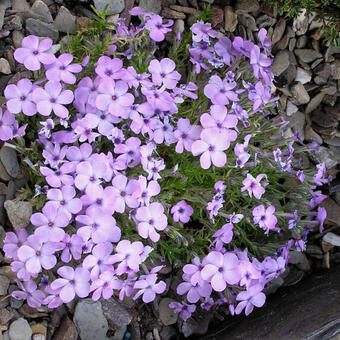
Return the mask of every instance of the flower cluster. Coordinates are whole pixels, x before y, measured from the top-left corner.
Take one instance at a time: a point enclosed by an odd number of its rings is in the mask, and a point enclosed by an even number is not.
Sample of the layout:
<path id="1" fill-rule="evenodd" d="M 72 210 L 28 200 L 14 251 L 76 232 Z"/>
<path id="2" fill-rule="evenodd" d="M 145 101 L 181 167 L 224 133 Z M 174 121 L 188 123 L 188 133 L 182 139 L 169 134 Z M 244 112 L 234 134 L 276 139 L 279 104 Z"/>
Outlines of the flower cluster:
<path id="1" fill-rule="evenodd" d="M 322 228 L 326 216 L 323 208 L 311 212 L 325 197 L 313 189 L 327 180 L 324 164 L 319 164 L 317 174 L 303 173 L 294 157 L 293 141 L 278 143 L 276 133 L 282 133 L 286 125 L 276 118 L 270 120 L 265 113 L 276 104 L 271 98 L 270 87 L 272 81 L 270 43 L 263 28 L 259 33 L 259 46 L 238 36 L 232 41 L 225 37 L 219 37 L 209 24 L 199 21 L 191 27 L 192 45 L 187 52 L 187 59 L 192 69 L 188 84 L 177 68 L 175 57 L 155 58 L 156 47 L 171 33 L 172 20 L 164 23 L 162 17 L 142 11 L 138 6 L 130 14 L 143 17 L 143 24 L 126 26 L 122 20 L 118 21 L 108 47 L 98 59 L 90 55 L 81 60 L 70 52 L 56 56 L 49 51 L 53 41 L 30 36 L 23 39 L 22 47 L 15 51 L 14 58 L 29 70 L 42 72 L 44 77 L 38 81 L 24 79 L 5 88 L 6 110 L 1 111 L 0 139 L 6 141 L 20 136 L 40 150 L 39 157 L 29 162 L 31 171 L 40 173 L 39 183 L 47 182 L 45 189 L 38 186 L 32 202 L 42 202 L 42 210 L 32 215 L 33 235 L 21 229 L 7 233 L 3 249 L 7 257 L 12 259 L 11 268 L 17 274 L 19 290 L 12 293 L 15 298 L 24 299 L 34 308 L 44 304 L 51 308 L 92 294 L 92 299 L 130 296 L 148 303 L 167 290 L 161 275 L 162 266 L 146 267 L 146 260 L 158 252 L 169 257 L 173 255 L 172 247 L 181 248 L 177 259 L 183 269 L 183 282 L 177 286 L 177 295 L 187 300 L 169 305 L 186 320 L 195 310 L 198 302 L 204 310 L 226 303 L 232 313 L 249 312 L 265 303 L 265 296 L 262 291 L 268 282 L 282 274 L 289 259 L 289 249 L 294 246 L 303 250 L 308 228 L 318 224 Z M 299 179 L 301 186 L 291 190 L 292 197 L 281 197 L 282 205 L 278 206 L 272 196 L 279 191 L 276 187 L 279 178 L 286 181 Z M 266 248 L 266 236 L 275 237 L 281 229 L 288 233 L 286 245 L 278 238 L 276 249 Z M 292 213 L 290 200 L 300 201 L 298 191 L 311 201 Z M 34 131 L 34 142 L 24 133 L 27 125 Z M 141 61 L 142 50 L 148 51 L 146 59 Z M 191 264 L 184 263 L 189 256 L 193 259 Z M 277 142 L 278 149 L 273 151 L 272 144 Z M 262 241 L 255 238 L 260 232 Z"/>

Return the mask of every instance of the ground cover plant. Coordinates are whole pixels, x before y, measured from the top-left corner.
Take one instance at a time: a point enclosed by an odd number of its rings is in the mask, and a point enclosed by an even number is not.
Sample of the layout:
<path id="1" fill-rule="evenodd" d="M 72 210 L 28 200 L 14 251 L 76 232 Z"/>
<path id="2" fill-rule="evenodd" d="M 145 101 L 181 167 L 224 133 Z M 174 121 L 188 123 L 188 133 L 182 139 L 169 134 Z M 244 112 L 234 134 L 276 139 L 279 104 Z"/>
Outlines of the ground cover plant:
<path id="1" fill-rule="evenodd" d="M 14 54 L 16 60 L 34 73 L 34 79 L 23 79 L 5 88 L 6 106 L 1 110 L 0 139 L 19 152 L 30 176 L 28 186 L 20 192 L 18 199 L 31 201 L 37 211 L 31 216 L 32 234 L 21 228 L 7 233 L 3 249 L 7 257 L 12 259 L 11 268 L 17 275 L 19 289 L 11 294 L 18 299 L 25 299 L 31 307 L 47 306 L 55 308 L 76 298 L 108 299 L 114 295 L 123 300 L 126 295 L 149 303 L 158 299 L 157 295 L 168 294 L 178 300 L 169 306 L 185 320 L 201 308 L 207 310 L 225 304 L 232 314 L 251 313 L 254 307 L 261 307 L 265 302 L 264 288 L 270 281 L 283 273 L 288 262 L 290 249 L 304 250 L 308 233 L 314 228 L 322 229 L 326 214 L 325 209 L 317 206 L 326 198 L 315 188 L 331 180 L 325 177 L 325 164 L 319 164 L 314 172 L 301 170 L 299 155 L 308 148 L 317 148 L 317 143 L 303 144 L 297 132 L 293 137 L 286 137 L 287 122 L 277 115 L 275 108 L 277 100 L 270 95 L 272 81 L 270 43 L 263 28 L 258 32 L 258 44 L 235 37 L 233 41 L 219 34 L 205 20 L 209 11 L 203 12 L 190 31 L 182 35 L 172 33 L 173 22 L 137 7 L 132 10 L 133 24 L 126 26 L 121 18 L 115 23 L 106 22 L 106 13 L 97 12 L 96 21 L 83 28 L 57 56 L 51 52 L 52 40 L 28 36 Z M 183 281 L 171 292 L 161 265 L 152 265 L 152 259 L 163 257 L 182 273 Z M 173 40 L 170 47 L 165 38 Z"/>

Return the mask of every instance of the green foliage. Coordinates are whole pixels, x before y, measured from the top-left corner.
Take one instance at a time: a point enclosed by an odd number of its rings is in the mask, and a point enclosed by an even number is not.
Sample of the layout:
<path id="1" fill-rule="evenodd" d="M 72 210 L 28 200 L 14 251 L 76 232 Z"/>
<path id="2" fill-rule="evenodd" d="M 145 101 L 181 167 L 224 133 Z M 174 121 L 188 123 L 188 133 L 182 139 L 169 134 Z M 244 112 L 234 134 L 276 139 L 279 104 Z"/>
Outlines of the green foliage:
<path id="1" fill-rule="evenodd" d="M 333 44 L 338 47 L 340 43 L 340 0 L 264 0 L 269 4 L 275 6 L 279 14 L 286 14 L 290 17 L 295 17 L 306 8 L 307 14 L 316 13 L 314 20 L 321 22 L 321 30 L 323 34 L 324 39 L 327 44 Z"/>

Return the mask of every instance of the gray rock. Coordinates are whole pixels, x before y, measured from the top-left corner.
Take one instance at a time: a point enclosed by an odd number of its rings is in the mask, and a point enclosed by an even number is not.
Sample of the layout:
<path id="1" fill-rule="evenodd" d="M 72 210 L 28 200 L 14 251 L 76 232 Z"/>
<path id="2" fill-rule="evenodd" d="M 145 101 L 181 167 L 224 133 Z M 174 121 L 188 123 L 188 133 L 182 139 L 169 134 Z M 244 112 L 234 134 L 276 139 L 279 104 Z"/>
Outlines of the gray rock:
<path id="1" fill-rule="evenodd" d="M 290 63 L 290 64 L 286 70 L 278 77 L 277 78 L 277 82 L 278 86 L 283 88 L 286 87 L 291 84 L 294 80 L 296 76 L 297 71 L 295 66 L 294 65 Z"/>
<path id="2" fill-rule="evenodd" d="M 310 63 L 317 59 L 322 57 L 322 54 L 312 49 L 295 49 L 294 52 L 300 61 L 302 61 L 306 63 Z"/>
<path id="3" fill-rule="evenodd" d="M 168 340 L 173 339 L 173 337 L 177 335 L 177 332 L 175 328 L 170 326 L 165 326 L 167 327 L 163 327 L 160 333 L 161 340 Z"/>
<path id="4" fill-rule="evenodd" d="M 14 202 L 16 201 L 7 200 L 4 204 L 8 217 L 13 227 L 15 228 L 19 227 L 20 228 L 25 228 L 29 225 L 31 216 L 32 214 L 32 205 L 28 202 L 22 201 Z"/>
<path id="5" fill-rule="evenodd" d="M 298 83 L 292 86 L 291 88 L 291 92 L 296 103 L 295 104 L 299 105 L 306 104 L 310 101 L 310 97 L 304 86 L 299 81 Z"/>
<path id="6" fill-rule="evenodd" d="M 328 148 L 321 146 L 320 146 L 318 150 L 309 150 L 308 152 L 311 159 L 311 160 L 317 164 L 324 162 L 327 169 L 330 169 L 336 166 L 337 164 L 333 151 Z"/>
<path id="7" fill-rule="evenodd" d="M 291 102 L 292 101 L 287 101 L 287 103 L 286 112 L 287 116 L 292 116 L 294 113 L 298 111 L 298 107 Z"/>
<path id="8" fill-rule="evenodd" d="M 312 121 L 316 123 L 318 125 L 322 127 L 328 128 L 331 127 L 335 127 L 338 125 L 338 121 L 334 116 L 330 115 L 319 109 L 314 111 L 313 110 L 311 117 Z"/>
<path id="9" fill-rule="evenodd" d="M 274 76 L 278 76 L 282 74 L 288 67 L 290 65 L 289 56 L 289 52 L 286 50 L 282 50 L 277 53 L 274 59 L 272 66 L 272 71 L 274 75 Z"/>
<path id="10" fill-rule="evenodd" d="M 161 11 L 161 2 L 158 0 L 140 0 L 139 5 L 140 7 L 146 11 L 148 11 L 152 12 L 156 14 L 159 14 Z"/>
<path id="11" fill-rule="evenodd" d="M 334 54 L 339 54 L 340 52 L 340 46 L 336 47 L 332 45 L 328 47 L 325 54 L 325 60 L 326 62 L 330 61 L 331 56 Z"/>
<path id="12" fill-rule="evenodd" d="M 16 178 L 19 174 L 19 165 L 18 163 L 16 151 L 11 147 L 5 146 L 1 148 L 0 153 L 0 159 L 2 164 L 5 168 L 7 172 L 11 177 Z"/>
<path id="13" fill-rule="evenodd" d="M 12 36 L 12 40 L 15 48 L 17 48 L 21 47 L 22 41 L 24 37 L 24 36 L 21 31 L 19 31 L 15 30 L 14 32 L 13 30 Z"/>
<path id="14" fill-rule="evenodd" d="M 325 95 L 326 94 L 321 92 L 314 96 L 308 104 L 306 108 L 305 113 L 308 114 L 315 110 L 321 103 Z"/>
<path id="15" fill-rule="evenodd" d="M 307 10 L 303 9 L 298 16 L 294 19 L 293 24 L 293 29 L 296 33 L 298 36 L 303 35 L 307 32 L 308 28 L 308 15 L 306 15 L 306 11 Z"/>
<path id="16" fill-rule="evenodd" d="M 119 340 L 123 338 L 127 328 L 127 324 L 128 326 L 132 320 L 132 316 L 126 308 L 121 303 L 117 301 L 113 298 L 108 300 L 102 299 L 100 300 L 102 308 L 103 313 L 107 320 L 110 328 L 115 330 L 115 334 L 112 340 Z"/>
<path id="17" fill-rule="evenodd" d="M 4 9 L 0 9 L 0 31 L 2 28 L 4 23 L 4 19 L 5 11 Z"/>
<path id="18" fill-rule="evenodd" d="M 30 10 L 30 6 L 26 0 L 12 0 L 12 10 L 16 12 L 26 12 Z"/>
<path id="19" fill-rule="evenodd" d="M 11 0 L 2 0 L 0 3 L 0 10 L 6 10 L 6 9 L 11 7 L 12 3 L 11 5 Z"/>
<path id="20" fill-rule="evenodd" d="M 298 111 L 292 115 L 288 126 L 292 128 L 294 132 L 294 133 L 298 133 L 299 136 L 303 141 L 305 137 L 304 134 L 304 129 L 306 121 L 305 114 L 301 112 Z"/>
<path id="21" fill-rule="evenodd" d="M 266 14 L 264 14 L 256 19 L 256 22 L 259 28 L 259 29 L 273 26 L 277 21 L 276 18 L 274 18 Z"/>
<path id="22" fill-rule="evenodd" d="M 302 83 L 300 84 L 305 84 L 311 81 L 312 75 L 311 77 L 311 72 L 299 67 L 298 66 L 295 81 Z"/>
<path id="23" fill-rule="evenodd" d="M 75 34 L 77 30 L 76 21 L 76 17 L 72 15 L 68 9 L 63 6 L 61 6 L 55 19 L 54 23 L 58 30 L 61 32 L 72 34 Z"/>
<path id="24" fill-rule="evenodd" d="M 244 27 L 248 28 L 252 31 L 257 31 L 258 29 L 256 25 L 255 18 L 247 13 L 239 13 L 238 15 L 238 19 L 239 23 L 243 25 Z"/>
<path id="25" fill-rule="evenodd" d="M 281 18 L 276 25 L 274 30 L 273 33 L 271 40 L 272 40 L 272 44 L 274 45 L 281 40 L 282 36 L 283 36 L 286 26 L 286 20 L 282 18 Z"/>
<path id="26" fill-rule="evenodd" d="M 9 330 L 9 336 L 11 340 L 30 340 L 32 335 L 32 331 L 30 326 L 28 322 L 24 318 L 20 318 L 11 323 Z"/>
<path id="27" fill-rule="evenodd" d="M 248 13 L 251 12 L 255 12 L 259 10 L 260 6 L 258 1 L 256 0 L 237 0 L 235 8 L 236 8 L 236 10 Z"/>
<path id="28" fill-rule="evenodd" d="M 175 300 L 168 298 L 164 298 L 160 301 L 159 306 L 159 317 L 162 323 L 166 326 L 172 325 L 173 324 L 177 322 L 178 317 L 178 313 L 174 313 L 174 310 L 169 307 L 169 304 L 173 302 L 175 302 Z"/>
<path id="29" fill-rule="evenodd" d="M 0 296 L 6 295 L 7 293 L 10 282 L 9 278 L 5 277 L 7 276 L 1 275 L 0 276 Z"/>
<path id="30" fill-rule="evenodd" d="M 11 74 L 11 70 L 9 62 L 4 58 L 0 58 L 0 73 L 8 75 L 9 74 Z"/>
<path id="31" fill-rule="evenodd" d="M 108 322 L 104 316 L 101 304 L 99 301 L 95 302 L 90 299 L 85 299 L 77 303 L 75 311 L 73 320 L 79 332 L 81 340 L 91 340 L 95 339 L 108 340 L 106 334 L 108 330 Z"/>
<path id="32" fill-rule="evenodd" d="M 263 289 L 264 294 L 268 296 L 268 295 L 273 294 L 283 285 L 284 281 L 281 277 L 277 277 L 270 281 L 264 289 L 264 291 Z"/>
<path id="33" fill-rule="evenodd" d="M 277 50 L 283 50 L 287 48 L 288 46 L 289 40 L 289 36 L 287 32 L 277 44 L 276 44 L 274 49 Z"/>
<path id="34" fill-rule="evenodd" d="M 340 236 L 335 234 L 332 232 L 328 232 L 324 235 L 323 236 L 323 241 L 327 242 L 333 245 L 333 246 L 337 246 L 340 247 Z"/>
<path id="35" fill-rule="evenodd" d="M 120 13 L 124 10 L 125 6 L 125 4 L 124 0 L 94 0 L 94 4 L 97 10 L 102 11 L 103 11 L 106 5 L 108 4 L 107 13 L 115 14 L 119 14 Z"/>
<path id="36" fill-rule="evenodd" d="M 321 63 L 323 64 L 319 64 L 316 68 L 315 66 L 314 73 L 317 75 L 322 78 L 326 81 L 328 80 L 331 75 L 331 65 L 328 63 Z"/>
<path id="37" fill-rule="evenodd" d="M 234 12 L 232 7 L 230 6 L 225 6 L 224 9 L 224 19 L 225 25 L 224 27 L 227 32 L 234 32 L 237 26 L 238 22 L 238 18 L 236 13 Z"/>
<path id="38" fill-rule="evenodd" d="M 297 42 L 296 46 L 298 49 L 302 49 L 303 48 L 307 45 L 307 41 L 308 39 L 306 35 L 302 35 L 304 36 L 300 36 L 297 40 Z"/>
<path id="39" fill-rule="evenodd" d="M 210 318 L 211 314 L 207 312 L 203 311 L 195 314 L 195 319 L 193 318 L 188 319 L 188 320 L 183 322 L 181 330 L 185 337 L 187 337 L 194 334 L 204 334 L 207 332 L 210 320 Z"/>
<path id="40" fill-rule="evenodd" d="M 4 240 L 6 236 L 6 232 L 2 226 L 0 224 L 0 247 L 2 248 L 4 244 Z"/>
<path id="41" fill-rule="evenodd" d="M 184 20 L 180 19 L 176 19 L 178 20 L 175 20 L 174 27 L 174 32 L 176 36 L 178 33 L 182 34 L 184 32 L 185 28 L 185 24 Z"/>
<path id="42" fill-rule="evenodd" d="M 339 80 L 340 78 L 340 60 L 338 59 L 337 59 L 332 63 L 331 64 L 331 78 L 334 79 Z"/>
<path id="43" fill-rule="evenodd" d="M 54 25 L 46 23 L 38 19 L 37 19 L 30 18 L 26 20 L 26 28 L 29 33 L 41 37 L 47 37 L 51 38 L 54 42 L 58 40 L 59 36 L 58 30 L 56 29 Z"/>
<path id="44" fill-rule="evenodd" d="M 291 38 L 289 42 L 289 51 L 293 51 L 295 49 L 296 45 L 296 40 L 295 38 Z"/>
<path id="45" fill-rule="evenodd" d="M 290 258 L 289 263 L 296 265 L 297 268 L 303 271 L 309 271 L 310 269 L 310 265 L 308 260 L 306 256 L 303 252 L 300 252 L 295 250 L 291 250 L 290 253 Z"/>
<path id="46" fill-rule="evenodd" d="M 36 0 L 32 6 L 32 11 L 39 16 L 41 20 L 46 22 L 47 23 L 52 23 L 53 21 L 53 19 L 49 9 L 45 2 L 41 0 Z"/>

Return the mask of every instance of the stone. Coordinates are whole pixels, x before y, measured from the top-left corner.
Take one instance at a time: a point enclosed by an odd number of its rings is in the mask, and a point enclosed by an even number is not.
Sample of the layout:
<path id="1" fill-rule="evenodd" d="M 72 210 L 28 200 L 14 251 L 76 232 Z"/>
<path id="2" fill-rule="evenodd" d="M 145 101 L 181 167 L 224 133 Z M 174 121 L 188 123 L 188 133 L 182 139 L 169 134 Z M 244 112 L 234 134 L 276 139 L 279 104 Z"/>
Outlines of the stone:
<path id="1" fill-rule="evenodd" d="M 266 14 L 264 14 L 256 19 L 257 27 L 258 25 L 259 29 L 273 26 L 277 21 L 276 18 L 274 18 Z"/>
<path id="2" fill-rule="evenodd" d="M 4 9 L 0 9 L 0 30 L 2 29 L 4 22 L 5 11 Z"/>
<path id="3" fill-rule="evenodd" d="M 79 335 L 82 340 L 91 340 L 95 339 L 108 340 L 106 334 L 108 330 L 108 323 L 103 313 L 102 307 L 100 302 L 98 301 L 95 302 L 90 299 L 84 299 L 77 303 L 75 310 L 73 321 L 79 331 Z"/>
<path id="4" fill-rule="evenodd" d="M 168 326 L 176 323 L 178 319 L 178 313 L 174 313 L 174 310 L 169 307 L 170 302 L 171 303 L 176 301 L 175 300 L 168 298 L 164 298 L 160 301 L 159 306 L 159 317 L 164 326 Z"/>
<path id="5" fill-rule="evenodd" d="M 326 113 L 322 110 L 320 109 L 316 109 L 318 110 L 313 111 L 311 117 L 312 121 L 319 125 L 319 126 L 327 128 L 330 127 L 336 127 L 338 124 L 338 120 L 333 116 Z"/>
<path id="6" fill-rule="evenodd" d="M 160 14 L 161 10 L 161 1 L 157 0 L 140 0 L 139 3 L 139 7 L 146 11 L 155 13 L 156 14 Z"/>
<path id="7" fill-rule="evenodd" d="M 320 204 L 320 206 L 325 208 L 327 212 L 327 216 L 326 220 L 328 220 L 332 222 L 338 224 L 336 225 L 340 226 L 340 206 L 332 199 L 328 197 Z M 327 150 L 329 149 L 325 148 L 323 149 L 327 149 Z"/>
<path id="8" fill-rule="evenodd" d="M 12 147 L 4 146 L 3 146 L 0 151 L 0 159 L 2 164 L 6 170 L 9 175 L 14 178 L 16 178 L 19 174 L 19 163 L 18 163 L 16 151 Z"/>
<path id="9" fill-rule="evenodd" d="M 284 280 L 280 277 L 277 277 L 270 281 L 263 290 L 264 294 L 268 296 L 268 295 L 273 294 L 284 284 Z"/>
<path id="10" fill-rule="evenodd" d="M 47 335 L 47 329 L 45 325 L 41 324 L 35 324 L 31 326 L 32 333 L 33 335 L 35 334 L 39 334 L 44 336 L 45 338 Z"/>
<path id="11" fill-rule="evenodd" d="M 122 12 L 124 10 L 125 4 L 124 0 L 94 0 L 94 4 L 97 10 L 102 11 L 103 11 L 106 5 L 108 5 L 107 9 L 107 13 L 114 14 L 118 14 Z"/>
<path id="12" fill-rule="evenodd" d="M 17 48 L 21 47 L 22 41 L 24 37 L 24 36 L 21 31 L 16 31 L 16 30 L 12 32 L 12 40 L 15 48 Z"/>
<path id="13" fill-rule="evenodd" d="M 170 326 L 166 326 L 168 327 L 163 327 L 160 333 L 160 336 L 162 340 L 169 340 L 174 338 L 177 334 L 177 332 L 175 328 Z"/>
<path id="14" fill-rule="evenodd" d="M 77 30 L 76 21 L 76 17 L 71 14 L 69 10 L 66 7 L 62 6 L 59 9 L 58 13 L 54 21 L 54 23 L 58 30 L 61 32 L 72 34 L 75 34 Z"/>
<path id="15" fill-rule="evenodd" d="M 306 63 L 310 63 L 319 58 L 322 58 L 322 54 L 312 49 L 295 49 L 294 52 L 300 61 L 302 61 Z"/>
<path id="16" fill-rule="evenodd" d="M 100 300 L 102 308 L 103 313 L 107 320 L 110 328 L 115 330 L 115 337 L 111 340 L 119 340 L 123 338 L 126 331 L 127 327 L 132 321 L 132 316 L 125 306 L 124 306 L 113 298 L 107 300 L 103 299 Z"/>
<path id="17" fill-rule="evenodd" d="M 289 263 L 296 265 L 297 268 L 301 270 L 306 272 L 310 270 L 310 265 L 308 260 L 305 254 L 296 250 L 291 250 L 289 254 L 290 256 Z"/>
<path id="18" fill-rule="evenodd" d="M 297 105 L 307 104 L 310 100 L 310 97 L 304 86 L 299 81 L 298 83 L 292 86 L 291 88 L 291 92 L 295 100 Z"/>
<path id="19" fill-rule="evenodd" d="M 174 5 L 170 5 L 170 8 L 178 12 L 179 12 L 190 15 L 195 15 L 197 14 L 197 10 L 193 8 L 189 7 Z"/>
<path id="20" fill-rule="evenodd" d="M 14 316 L 15 315 L 12 309 L 1 308 L 0 311 L 0 324 L 3 325 L 7 324 Z"/>
<path id="21" fill-rule="evenodd" d="M 214 6 L 211 8 L 212 12 L 210 16 L 209 15 L 209 20 L 212 26 L 212 27 L 216 27 L 218 24 L 223 23 L 224 19 L 224 11 L 220 8 Z"/>
<path id="22" fill-rule="evenodd" d="M 60 325 L 60 326 L 56 332 L 53 337 L 54 340 L 76 340 L 78 336 L 78 332 L 76 327 L 72 321 L 66 316 L 65 316 Z"/>
<path id="23" fill-rule="evenodd" d="M 195 315 L 195 319 L 191 318 L 183 322 L 181 330 L 184 336 L 187 337 L 194 334 L 204 334 L 207 332 L 210 320 L 211 315 L 210 313 L 205 311 L 201 311 Z"/>
<path id="24" fill-rule="evenodd" d="M 291 38 L 289 42 L 289 48 L 288 46 L 289 51 L 293 51 L 295 49 L 296 45 L 296 40 L 295 38 Z"/>
<path id="25" fill-rule="evenodd" d="M 335 119 L 340 120 L 340 108 L 339 106 L 335 107 L 329 106 L 325 106 L 324 109 L 325 112 L 330 115 L 334 116 Z"/>
<path id="26" fill-rule="evenodd" d="M 315 110 L 321 103 L 325 95 L 326 94 L 321 92 L 317 94 L 311 99 L 306 108 L 305 113 L 308 114 Z"/>
<path id="27" fill-rule="evenodd" d="M 286 33 L 283 37 L 275 46 L 275 50 L 283 50 L 287 48 L 288 47 L 289 39 L 289 35 Z"/>
<path id="28" fill-rule="evenodd" d="M 292 115 L 289 121 L 289 125 L 288 126 L 292 128 L 294 132 L 294 133 L 298 133 L 301 139 L 304 140 L 304 129 L 306 120 L 305 119 L 305 114 L 299 111 L 298 111 Z"/>
<path id="29" fill-rule="evenodd" d="M 24 318 L 20 318 L 11 323 L 11 324 L 9 328 L 9 338 L 12 340 L 31 340 L 32 332 L 31 328 L 28 322 Z"/>
<path id="30" fill-rule="evenodd" d="M 289 56 L 289 52 L 286 50 L 282 50 L 277 53 L 274 59 L 272 66 L 272 71 L 274 75 L 274 76 L 278 76 L 282 74 L 288 67 L 290 65 Z"/>
<path id="31" fill-rule="evenodd" d="M 306 13 L 306 9 L 303 9 L 298 16 L 294 19 L 293 24 L 293 29 L 296 33 L 298 36 L 303 35 L 307 32 L 308 28 L 308 16 Z"/>
<path id="32" fill-rule="evenodd" d="M 330 61 L 332 56 L 334 55 L 332 54 L 340 54 L 340 46 L 336 47 L 332 45 L 328 47 L 325 54 L 325 60 L 326 62 Z"/>
<path id="33" fill-rule="evenodd" d="M 339 80 L 340 78 L 340 59 L 336 59 L 332 64 L 331 62 L 331 78 L 334 79 Z"/>
<path id="34" fill-rule="evenodd" d="M 6 9 L 11 7 L 12 5 L 11 0 L 2 0 L 0 3 L 0 10 L 4 10 L 5 11 Z"/>
<path id="35" fill-rule="evenodd" d="M 184 13 L 178 12 L 169 8 L 164 8 L 162 12 L 162 16 L 166 18 L 175 19 L 180 19 L 184 20 L 186 17 L 186 15 Z"/>
<path id="36" fill-rule="evenodd" d="M 31 203 L 23 201 L 20 201 L 16 202 L 11 200 L 7 200 L 4 204 L 8 217 L 14 229 L 15 228 L 25 228 L 29 225 L 31 216 L 32 214 L 32 207 Z"/>
<path id="37" fill-rule="evenodd" d="M 286 70 L 279 76 L 277 78 L 277 83 L 278 87 L 286 87 L 288 86 L 293 82 L 296 77 L 297 71 L 296 67 L 292 64 L 290 64 Z"/>
<path id="38" fill-rule="evenodd" d="M 9 62 L 4 58 L 0 58 L 0 73 L 8 75 L 9 74 L 11 74 L 11 70 Z"/>
<path id="39" fill-rule="evenodd" d="M 13 0 L 12 3 L 12 10 L 15 12 L 26 12 L 30 11 L 30 6 L 27 2 L 26 0 Z"/>
<path id="40" fill-rule="evenodd" d="M 46 340 L 46 336 L 45 336 L 42 334 L 35 334 L 32 336 L 32 340 Z"/>
<path id="41" fill-rule="evenodd" d="M 337 161 L 335 160 L 335 156 L 332 150 L 323 146 L 320 146 L 318 150 L 310 150 L 308 151 L 309 155 L 313 162 L 317 164 L 324 162 L 327 169 L 331 169 L 337 165 Z"/>
<path id="42" fill-rule="evenodd" d="M 236 13 L 234 12 L 232 7 L 230 6 L 225 6 L 224 9 L 224 17 L 225 25 L 224 27 L 227 32 L 234 32 L 237 26 L 238 22 L 238 18 Z"/>
<path id="43" fill-rule="evenodd" d="M 176 21 L 175 19 L 174 27 L 173 29 L 174 31 L 176 37 L 178 33 L 179 34 L 182 35 L 185 30 L 185 23 L 182 19 L 178 19 Z"/>
<path id="44" fill-rule="evenodd" d="M 286 20 L 282 18 L 277 22 L 277 23 L 274 29 L 273 34 L 271 39 L 272 41 L 272 45 L 274 45 L 281 40 L 282 37 L 285 31 L 286 25 Z"/>
<path id="45" fill-rule="evenodd" d="M 10 282 L 9 278 L 3 275 L 0 275 L 0 296 L 6 295 L 7 293 Z"/>
<path id="46" fill-rule="evenodd" d="M 308 39 L 306 35 L 302 35 L 304 36 L 300 36 L 297 40 L 297 41 L 296 45 L 297 49 L 301 49 L 305 47 L 307 45 L 307 41 Z"/>
<path id="47" fill-rule="evenodd" d="M 258 30 L 256 24 L 254 17 L 250 15 L 247 13 L 239 13 L 238 15 L 238 19 L 239 23 L 245 27 L 250 29 L 252 31 L 256 31 Z"/>
<path id="48" fill-rule="evenodd" d="M 255 12 L 259 10 L 260 6 L 258 1 L 256 0 L 237 0 L 235 7 L 237 11 L 241 11 L 247 13 L 251 12 Z"/>
<path id="49" fill-rule="evenodd" d="M 300 84 L 305 84 L 311 81 L 312 78 L 311 73 L 311 72 L 299 67 L 297 67 L 297 73 L 295 79 L 295 81 L 302 83 Z"/>
<path id="50" fill-rule="evenodd" d="M 291 102 L 292 101 L 287 101 L 287 103 L 286 112 L 287 116 L 291 116 L 292 115 L 296 112 L 298 111 L 298 107 Z"/>
<path id="51" fill-rule="evenodd" d="M 53 19 L 50 11 L 48 7 L 43 0 L 36 0 L 32 6 L 32 11 L 39 16 L 39 19 L 47 23 L 52 23 L 53 21 Z"/>
<path id="52" fill-rule="evenodd" d="M 59 35 L 58 31 L 53 24 L 49 24 L 42 21 L 38 19 L 28 18 L 26 21 L 26 28 L 29 33 L 41 37 L 46 37 L 50 38 L 55 42 L 59 39 Z"/>
<path id="53" fill-rule="evenodd" d="M 323 235 L 323 241 L 324 241 L 333 245 L 334 246 L 340 247 L 340 236 L 335 234 L 332 232 L 327 232 L 327 233 Z"/>

